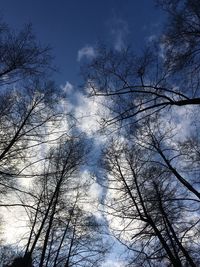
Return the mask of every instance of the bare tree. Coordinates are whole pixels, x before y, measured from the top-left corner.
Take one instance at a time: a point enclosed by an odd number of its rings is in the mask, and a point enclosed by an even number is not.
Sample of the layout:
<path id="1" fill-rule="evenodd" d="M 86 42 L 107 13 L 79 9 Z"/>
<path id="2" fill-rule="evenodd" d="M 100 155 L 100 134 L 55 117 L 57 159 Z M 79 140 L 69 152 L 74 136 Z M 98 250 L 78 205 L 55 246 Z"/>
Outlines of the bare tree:
<path id="1" fill-rule="evenodd" d="M 199 202 L 194 198 L 190 197 L 185 189 L 182 189 L 174 179 L 173 172 L 165 167 L 159 159 L 157 153 L 154 153 L 147 143 L 133 144 L 129 142 L 125 144 L 117 141 L 107 149 L 105 156 L 104 168 L 108 171 L 109 177 L 107 208 L 108 215 L 112 218 L 110 225 L 115 237 L 133 253 L 128 259 L 130 266 L 169 266 L 198 266 L 199 259 L 196 253 L 198 250 L 198 242 L 195 236 L 198 232 L 199 219 L 197 214 L 199 213 Z M 189 240 L 196 240 L 196 245 L 191 245 Z M 193 209 L 188 210 L 192 203 Z M 187 219 L 185 217 L 187 212 Z"/>
<path id="2" fill-rule="evenodd" d="M 199 45 L 200 5 L 199 1 L 160 0 L 159 4 L 168 12 L 168 21 L 159 42 L 144 50 L 141 54 L 135 55 L 130 47 L 117 51 L 102 46 L 96 50 L 96 57 L 82 68 L 86 83 L 86 88 L 90 90 L 90 96 L 95 97 L 101 96 L 109 112 L 102 120 L 104 126 L 112 125 L 114 134 L 108 139 L 107 148 L 102 156 L 106 179 L 104 185 L 107 189 L 107 194 L 104 203 L 113 234 L 129 251 L 128 266 L 199 266 L 199 251 L 199 200 L 200 196 L 199 187 L 199 121 L 198 116 L 200 100 L 199 89 Z M 184 118 L 186 121 L 186 113 L 188 129 L 184 129 Z M 169 127 L 169 119 L 173 126 Z M 180 131 L 184 131 L 181 137 Z M 120 132 L 116 131 L 119 127 Z"/>
<path id="3" fill-rule="evenodd" d="M 19 32 L 12 30 L 4 23 L 0 21 L 0 84 L 1 88 L 0 97 L 0 144 L 0 180 L 1 194 L 9 191 L 16 191 L 17 187 L 14 183 L 16 177 L 22 177 L 24 173 L 28 173 L 27 167 L 33 165 L 39 145 L 43 144 L 55 138 L 55 131 L 56 124 L 61 118 L 61 114 L 57 107 L 60 97 L 54 82 L 47 80 L 47 75 L 52 71 L 50 49 L 47 47 L 42 47 L 36 39 L 30 25 L 25 26 L 23 30 Z"/>
<path id="4" fill-rule="evenodd" d="M 117 122 L 127 121 L 131 118 L 136 121 L 164 110 L 171 108 L 185 106 L 200 105 L 199 84 L 199 59 L 200 5 L 198 0 L 178 1 L 174 0 L 164 1 L 160 0 L 159 4 L 167 12 L 168 18 L 162 34 L 159 40 L 156 44 L 150 45 L 141 53 L 134 54 L 131 48 L 124 49 L 120 51 L 116 51 L 102 46 L 98 48 L 96 52 L 97 56 L 87 65 L 83 67 L 83 73 L 88 87 L 90 88 L 92 96 L 104 96 L 108 101 L 107 105 L 111 112 L 110 117 L 104 118 L 107 125 Z"/>
<path id="5" fill-rule="evenodd" d="M 53 82 L 47 80 L 47 75 L 52 71 L 50 49 L 47 47 L 42 47 L 36 39 L 30 25 L 25 26 L 23 30 L 19 32 L 12 30 L 6 24 L 1 21 L 0 24 L 0 84 L 1 88 L 0 97 L 0 142 L 0 171 L 2 192 L 9 188 L 10 182 L 24 166 L 21 162 L 28 160 L 31 150 L 40 143 L 45 141 L 44 133 L 45 129 L 49 123 L 58 120 L 58 112 L 56 111 L 55 104 L 58 100 L 58 93 Z"/>
<path id="6" fill-rule="evenodd" d="M 7 189 L 11 190 L 14 189 L 14 184 L 15 178 L 31 177 L 30 172 L 28 175 L 28 168 L 32 166 L 33 167 L 34 162 L 40 159 L 39 147 L 43 144 L 53 141 L 56 137 L 55 133 L 58 132 L 56 128 L 61 118 L 61 114 L 56 109 L 56 102 L 58 99 L 55 92 L 54 85 L 51 83 L 43 83 L 36 81 L 38 82 L 32 82 L 22 89 L 3 92 L 1 94 L 1 99 L 2 103 L 1 107 L 0 118 L 1 123 L 0 130 L 0 138 L 1 142 L 0 149 L 0 164 L 1 190 L 6 192 Z M 61 131 L 60 136 L 63 134 Z"/>
<path id="7" fill-rule="evenodd" d="M 105 105 L 110 109 L 110 113 L 107 118 L 103 118 L 106 125 L 117 123 L 121 124 L 124 120 L 124 124 L 125 124 L 132 119 L 132 121 L 138 121 L 146 117 L 165 110 L 169 110 L 169 108 L 200 104 L 200 99 L 197 90 L 197 80 L 195 83 L 181 77 L 178 81 L 170 69 L 159 55 L 148 49 L 143 56 L 138 56 L 134 55 L 130 48 L 123 51 L 115 51 L 104 48 L 100 48 L 97 53 L 97 57 L 87 66 L 82 69 L 86 80 L 86 87 L 90 89 L 90 95 L 95 96 L 103 96 L 105 99 Z"/>
<path id="8" fill-rule="evenodd" d="M 98 265 L 103 259 L 108 247 L 102 248 L 102 239 L 99 232 L 100 225 L 97 221 L 92 213 L 84 209 L 84 202 L 87 206 L 86 188 L 88 181 L 81 179 L 80 169 L 86 158 L 87 149 L 85 147 L 84 140 L 75 137 L 67 140 L 61 139 L 57 146 L 50 149 L 49 156 L 45 164 L 44 174 L 36 178 L 36 182 L 38 189 L 38 198 L 34 200 L 37 209 L 28 210 L 29 217 L 31 218 L 31 228 L 25 252 L 25 257 L 29 252 L 29 255 L 35 255 L 35 260 L 38 266 L 83 266 L 84 263 L 88 266 Z"/>
<path id="9" fill-rule="evenodd" d="M 21 178 L 29 179 L 33 179 L 38 172 L 36 170 L 36 163 L 42 162 L 45 158 L 45 147 L 49 146 L 63 135 L 63 131 L 58 129 L 62 116 L 66 116 L 66 114 L 61 114 L 61 108 L 58 106 L 61 96 L 56 88 L 55 83 L 47 79 L 48 75 L 52 72 L 51 57 L 48 47 L 42 47 L 36 39 L 33 33 L 30 25 L 24 27 L 23 31 L 17 32 L 12 30 L 5 24 L 1 22 L 0 25 L 0 84 L 1 88 L 0 93 L 0 172 L 0 181 L 1 207 L 16 207 L 21 206 L 25 208 L 31 208 L 31 206 L 20 200 L 24 194 L 37 200 L 35 195 L 28 192 L 28 188 L 22 188 L 21 183 Z M 20 201 L 16 202 L 16 195 Z"/>
<path id="10" fill-rule="evenodd" d="M 23 30 L 19 32 L 10 29 L 6 24 L 1 21 L 0 24 L 0 81 L 1 85 L 6 84 L 10 84 L 23 79 L 44 75 L 49 68 L 50 71 L 51 67 L 50 65 L 51 57 L 49 51 L 49 47 L 42 47 L 36 39 L 34 35 L 30 25 L 25 26 Z"/>
<path id="11" fill-rule="evenodd" d="M 167 50 L 166 58 L 167 60 L 166 64 L 170 65 L 173 71 L 179 71 L 183 69 L 187 69 L 191 74 L 193 70 L 196 75 L 199 71 L 199 55 L 200 21 L 200 6 L 198 0 L 189 0 L 185 1 L 175 0 L 157 0 L 158 5 L 167 13 L 168 17 L 167 24 L 165 28 L 165 34 L 162 38 Z"/>

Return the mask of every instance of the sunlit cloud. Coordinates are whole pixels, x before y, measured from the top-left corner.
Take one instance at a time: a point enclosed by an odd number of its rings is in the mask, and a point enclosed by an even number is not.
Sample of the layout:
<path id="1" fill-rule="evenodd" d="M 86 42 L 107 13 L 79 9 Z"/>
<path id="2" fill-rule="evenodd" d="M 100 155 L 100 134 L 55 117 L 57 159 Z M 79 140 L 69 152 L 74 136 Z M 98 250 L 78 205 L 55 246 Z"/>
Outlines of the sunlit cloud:
<path id="1" fill-rule="evenodd" d="M 61 88 L 66 95 L 66 99 L 63 101 L 62 106 L 66 106 L 66 110 L 67 110 L 73 114 L 77 121 L 77 126 L 80 131 L 86 133 L 89 137 L 93 137 L 93 133 L 99 130 L 101 118 L 104 116 L 107 111 L 108 114 L 108 111 L 103 104 L 105 100 L 105 97 L 101 96 L 97 97 L 97 99 L 94 97 L 89 97 L 86 95 L 81 91 L 76 89 L 71 83 L 67 82 L 66 82 L 65 86 L 61 86 Z M 86 91 L 89 91 L 89 88 L 86 88 Z M 73 94 L 72 92 L 73 89 Z"/>
<path id="2" fill-rule="evenodd" d="M 103 263 L 102 267 L 124 267 L 124 263 L 123 262 L 119 262 L 114 259 L 110 260 L 109 260 Z"/>

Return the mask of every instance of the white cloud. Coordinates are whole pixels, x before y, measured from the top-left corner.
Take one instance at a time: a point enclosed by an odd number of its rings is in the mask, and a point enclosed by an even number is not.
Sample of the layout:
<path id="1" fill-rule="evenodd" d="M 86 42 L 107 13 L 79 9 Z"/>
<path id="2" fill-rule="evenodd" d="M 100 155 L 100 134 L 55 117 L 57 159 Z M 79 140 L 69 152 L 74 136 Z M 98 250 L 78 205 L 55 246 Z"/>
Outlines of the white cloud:
<path id="1" fill-rule="evenodd" d="M 93 136 L 93 133 L 99 130 L 100 128 L 100 123 L 101 118 L 106 111 L 104 107 L 104 110 L 102 106 L 103 99 L 99 96 L 98 102 L 96 101 L 92 98 L 87 97 L 83 94 L 81 92 L 77 92 L 75 96 L 77 100 L 75 104 L 72 103 L 73 108 L 72 109 L 73 112 L 78 121 L 78 125 L 77 125 L 80 130 L 84 132 L 89 136 Z"/>
<path id="2" fill-rule="evenodd" d="M 107 260 L 107 261 L 103 263 L 102 267 L 123 267 L 124 265 L 124 263 L 122 262 L 117 262 L 116 260 L 116 263 L 114 259 L 110 260 Z"/>
<path id="3" fill-rule="evenodd" d="M 89 195 L 91 196 L 92 200 L 97 200 L 101 197 L 102 193 L 102 187 L 98 184 L 96 182 L 92 184 L 89 191 Z"/>
<path id="4" fill-rule="evenodd" d="M 96 99 L 93 97 L 88 97 L 82 92 L 76 88 L 69 82 L 67 81 L 64 86 L 62 84 L 61 89 L 64 92 L 66 97 L 60 102 L 61 110 L 64 110 L 67 115 L 68 112 L 72 112 L 75 117 L 78 121 L 77 126 L 81 131 L 86 133 L 90 138 L 93 134 L 93 133 L 99 130 L 100 126 L 99 122 L 104 115 L 109 111 L 104 107 L 102 105 L 104 101 L 104 97 L 99 97 Z M 90 90 L 87 86 L 86 90 Z M 101 141 L 103 140 L 98 140 Z"/>
<path id="5" fill-rule="evenodd" d="M 98 103 L 96 103 L 93 99 L 85 97 L 85 96 L 80 94 L 79 97 L 79 107 L 78 105 L 75 109 L 75 115 L 79 120 L 79 128 L 83 131 L 87 133 L 88 135 L 92 134 L 92 132 L 98 129 L 99 125 L 97 121 L 98 119 L 99 108 Z"/>
<path id="6" fill-rule="evenodd" d="M 78 51 L 78 53 L 77 60 L 80 61 L 84 58 L 90 59 L 94 58 L 96 54 L 95 51 L 95 49 L 91 46 L 87 45 L 85 46 Z"/>

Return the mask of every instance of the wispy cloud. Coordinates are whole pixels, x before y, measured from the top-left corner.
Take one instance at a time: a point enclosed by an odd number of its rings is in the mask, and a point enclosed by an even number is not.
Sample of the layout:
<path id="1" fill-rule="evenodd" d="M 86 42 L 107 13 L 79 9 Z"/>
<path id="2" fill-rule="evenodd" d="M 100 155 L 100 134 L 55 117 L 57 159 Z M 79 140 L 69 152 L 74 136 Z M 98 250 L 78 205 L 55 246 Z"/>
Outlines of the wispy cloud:
<path id="1" fill-rule="evenodd" d="M 114 43 L 114 47 L 117 51 L 121 51 L 126 45 L 126 39 L 129 32 L 128 25 L 128 23 L 124 20 L 123 19 L 114 17 L 109 22 L 111 30 L 110 30 L 112 38 Z"/>
<path id="2" fill-rule="evenodd" d="M 62 89 L 64 93 L 71 93 L 73 89 L 73 85 L 69 82 L 67 81 L 64 86 L 62 85 L 61 84 L 61 89 Z"/>
<path id="3" fill-rule="evenodd" d="M 94 47 L 87 45 L 83 47 L 78 51 L 77 60 L 80 61 L 84 58 L 90 59 L 94 58 L 96 54 L 95 51 Z"/>

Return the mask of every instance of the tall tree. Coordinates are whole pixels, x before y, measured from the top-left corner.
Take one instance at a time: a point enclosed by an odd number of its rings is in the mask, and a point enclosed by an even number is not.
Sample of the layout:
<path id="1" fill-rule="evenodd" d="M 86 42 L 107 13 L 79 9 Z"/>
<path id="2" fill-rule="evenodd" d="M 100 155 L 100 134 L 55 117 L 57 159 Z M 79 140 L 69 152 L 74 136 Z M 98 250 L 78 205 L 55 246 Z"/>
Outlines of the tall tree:
<path id="1" fill-rule="evenodd" d="M 44 173 L 37 177 L 35 181 L 38 189 L 38 199 L 35 210 L 30 210 L 31 228 L 25 253 L 25 257 L 29 252 L 29 255 L 35 255 L 35 260 L 38 266 L 83 266 L 84 263 L 88 266 L 93 266 L 94 263 L 99 266 L 107 249 L 102 247 L 102 240 L 98 231 L 100 226 L 92 213 L 84 209 L 84 204 L 87 205 L 88 197 L 86 194 L 87 183 L 81 175 L 80 170 L 86 159 L 87 150 L 84 143 L 84 139 L 76 137 L 71 137 L 71 139 L 61 139 L 59 144 L 51 148 L 49 152 L 49 156 L 45 164 Z"/>
<path id="2" fill-rule="evenodd" d="M 199 258 L 196 253 L 198 250 L 198 242 L 195 235 L 198 235 L 198 226 L 200 221 L 198 217 L 199 211 L 199 201 L 188 193 L 185 189 L 180 186 L 178 181 L 174 180 L 174 175 L 173 171 L 167 168 L 159 158 L 159 154 L 151 148 L 151 140 L 138 138 L 134 139 L 132 135 L 132 140 L 125 142 L 117 140 L 107 149 L 104 155 L 104 162 L 103 167 L 108 171 L 108 197 L 106 204 L 108 216 L 111 220 L 110 226 L 114 235 L 123 244 L 133 253 L 128 260 L 130 264 L 136 264 L 136 266 L 167 266 L 188 266 L 198 266 Z M 193 246 L 190 242 L 192 240 L 197 243 Z M 188 209 L 192 204 L 193 208 Z"/>
<path id="3" fill-rule="evenodd" d="M 0 24 L 0 79 L 1 85 L 10 84 L 22 80 L 29 78 L 35 77 L 39 77 L 46 74 L 47 70 L 52 68 L 50 64 L 51 58 L 49 51 L 49 47 L 42 47 L 36 39 L 34 35 L 30 25 L 25 26 L 24 29 L 19 32 L 10 29 L 8 25 L 1 21 Z"/>
<path id="4" fill-rule="evenodd" d="M 199 266 L 199 257 L 197 253 L 199 246 L 197 238 L 199 234 L 199 199 L 200 195 L 199 186 L 199 120 L 198 116 L 200 100 L 199 83 L 199 47 L 200 3 L 196 0 L 181 1 L 177 0 L 159 0 L 159 4 L 167 13 L 167 23 L 157 43 L 152 44 L 141 53 L 134 54 L 131 47 L 118 51 L 102 46 L 96 50 L 96 57 L 82 68 L 86 83 L 86 88 L 90 90 L 90 94 L 97 99 L 100 95 L 104 100 L 103 104 L 107 109 L 107 113 L 103 118 L 103 126 L 112 126 L 113 133 L 108 141 L 106 153 L 102 154 L 108 185 L 107 203 L 108 218 L 112 217 L 115 223 L 110 225 L 116 238 L 132 252 L 132 258 L 129 257 L 129 266 Z"/>

